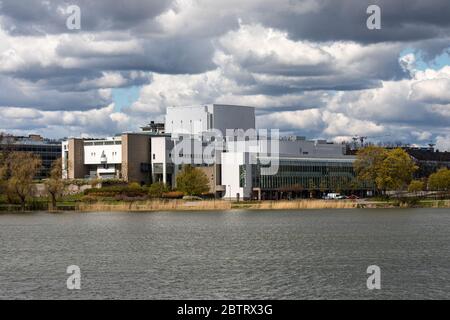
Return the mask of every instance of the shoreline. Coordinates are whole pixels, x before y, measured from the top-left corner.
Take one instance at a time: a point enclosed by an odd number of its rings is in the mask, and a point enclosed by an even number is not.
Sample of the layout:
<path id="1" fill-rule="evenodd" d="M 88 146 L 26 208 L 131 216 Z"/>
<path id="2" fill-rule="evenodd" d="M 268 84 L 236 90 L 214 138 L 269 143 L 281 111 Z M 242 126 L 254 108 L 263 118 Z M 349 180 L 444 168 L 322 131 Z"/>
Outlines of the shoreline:
<path id="1" fill-rule="evenodd" d="M 416 208 L 450 208 L 450 200 L 421 200 L 415 203 L 404 203 L 393 200 L 387 201 L 351 200 L 340 200 L 302 199 L 300 200 L 246 201 L 234 202 L 223 200 L 207 200 L 199 201 L 177 200 L 146 200 L 123 202 L 99 201 L 91 203 L 81 202 L 76 202 L 72 204 L 58 204 L 57 210 L 49 210 L 45 207 L 37 208 L 29 208 L 24 212 L 45 211 L 54 213 L 61 212 L 144 212 L 167 211 L 220 211 L 243 210 L 257 211 L 274 210 L 297 210 L 332 209 L 373 209 Z M 19 207 L 12 205 L 5 205 L 0 207 L 0 212 L 21 212 Z"/>

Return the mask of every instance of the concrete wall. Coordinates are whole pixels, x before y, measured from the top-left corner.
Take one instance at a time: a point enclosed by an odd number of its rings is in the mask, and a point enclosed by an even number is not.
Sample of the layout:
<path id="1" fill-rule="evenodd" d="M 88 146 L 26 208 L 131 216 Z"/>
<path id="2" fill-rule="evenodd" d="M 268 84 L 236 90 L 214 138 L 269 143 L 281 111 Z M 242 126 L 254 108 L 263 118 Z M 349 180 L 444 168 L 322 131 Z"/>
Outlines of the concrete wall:
<path id="1" fill-rule="evenodd" d="M 106 157 L 108 164 L 122 164 L 122 146 L 119 144 L 99 144 L 102 143 L 115 143 L 115 140 L 106 141 L 99 141 L 95 141 L 96 144 L 92 145 L 86 145 L 84 149 L 84 162 L 86 165 L 95 164 L 101 164 L 101 156 L 103 152 Z"/>
<path id="2" fill-rule="evenodd" d="M 148 183 L 150 182 L 150 177 L 149 172 L 141 172 L 141 163 L 151 164 L 150 155 L 150 137 L 145 134 L 140 134 L 128 133 L 122 135 L 122 178 L 129 182 Z"/>
<path id="3" fill-rule="evenodd" d="M 214 105 L 188 106 L 168 107 L 165 122 L 165 131 L 168 133 L 180 133 L 199 134 L 212 128 L 220 130 L 224 136 L 227 129 L 242 129 L 246 130 L 251 128 L 255 128 L 255 113 L 253 107 L 229 105 L 212 104 Z"/>
<path id="4" fill-rule="evenodd" d="M 88 173 L 86 168 L 84 164 L 84 139 L 77 139 L 73 138 L 68 140 L 68 179 L 83 179 Z"/>
<path id="5" fill-rule="evenodd" d="M 200 133 L 208 130 L 210 127 L 210 113 L 207 106 L 181 106 L 177 107 L 167 107 L 167 110 L 165 122 L 165 132 L 169 133 L 201 134 Z"/>
<path id="6" fill-rule="evenodd" d="M 163 168 L 163 183 L 173 185 L 175 184 L 173 172 L 172 171 L 172 176 L 171 181 L 167 181 L 167 174 L 169 174 L 167 166 L 172 163 L 171 157 L 171 153 L 173 148 L 173 142 L 170 137 L 166 137 L 151 137 L 151 163 L 153 168 L 155 164 L 162 164 Z M 152 173 L 154 171 L 152 168 Z"/>
<path id="7" fill-rule="evenodd" d="M 227 134 L 226 133 L 226 129 L 241 129 L 246 130 L 255 128 L 255 109 L 252 107 L 243 106 L 227 105 L 214 104 L 212 107 L 213 119 L 212 127 L 215 129 L 221 130 L 223 135 Z"/>
<path id="8" fill-rule="evenodd" d="M 215 171 L 216 173 L 216 167 L 214 166 L 206 166 L 204 167 L 196 167 L 200 170 L 206 175 L 208 179 L 209 193 L 215 193 L 216 187 L 216 176 Z"/>
<path id="9" fill-rule="evenodd" d="M 249 163 L 249 154 L 240 152 L 227 152 L 222 154 L 222 165 L 221 163 L 222 180 L 221 184 L 225 187 L 225 193 L 224 198 L 232 199 L 236 199 L 238 193 L 240 199 L 246 199 L 250 197 L 252 189 L 251 172 L 251 167 Z M 240 187 L 240 169 L 239 171 L 241 165 L 245 165 L 246 170 L 245 181 L 245 187 Z"/>

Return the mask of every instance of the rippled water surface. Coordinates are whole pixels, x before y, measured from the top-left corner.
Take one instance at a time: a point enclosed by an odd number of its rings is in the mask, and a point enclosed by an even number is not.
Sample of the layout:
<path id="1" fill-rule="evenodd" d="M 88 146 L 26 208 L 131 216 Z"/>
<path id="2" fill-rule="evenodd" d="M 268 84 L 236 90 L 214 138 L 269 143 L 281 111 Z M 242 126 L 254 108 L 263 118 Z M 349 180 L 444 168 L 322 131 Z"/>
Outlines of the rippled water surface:
<path id="1" fill-rule="evenodd" d="M 125 213 L 0 214 L 0 298 L 37 299 L 57 298 L 82 299 L 219 299 L 258 298 L 288 299 L 421 298 L 450 298 L 450 209 L 361 210 L 347 210 L 195 212 Z M 81 290 L 71 291 L 66 288 L 66 267 L 77 264 L 81 269 Z M 366 270 L 369 265 L 378 265 L 381 269 L 381 290 L 368 290 L 366 286 L 367 275 Z"/>

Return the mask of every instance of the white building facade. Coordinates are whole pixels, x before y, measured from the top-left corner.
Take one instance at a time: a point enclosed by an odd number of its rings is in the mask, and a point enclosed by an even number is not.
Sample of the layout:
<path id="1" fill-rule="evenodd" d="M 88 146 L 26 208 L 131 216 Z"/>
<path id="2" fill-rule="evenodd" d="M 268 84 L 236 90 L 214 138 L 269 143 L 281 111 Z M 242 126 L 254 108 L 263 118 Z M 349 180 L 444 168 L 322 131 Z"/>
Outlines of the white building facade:
<path id="1" fill-rule="evenodd" d="M 345 155 L 345 146 L 321 140 L 315 141 L 307 140 L 303 137 L 283 137 L 273 136 L 267 131 L 255 130 L 255 111 L 253 107 L 214 104 L 208 105 L 181 107 L 168 107 L 165 119 L 165 127 L 151 123 L 149 131 L 137 133 L 125 133 L 119 136 L 105 139 L 70 139 L 63 143 L 63 175 L 68 178 L 116 178 L 143 183 L 162 182 L 176 188 L 176 176 L 186 163 L 199 167 L 207 175 L 210 186 L 210 192 L 217 196 L 232 199 L 270 199 L 288 196 L 304 196 L 307 190 L 318 189 L 333 190 L 337 188 L 347 188 L 354 175 L 352 167 L 354 157 Z M 73 164 L 70 170 L 69 161 Z M 156 132 L 153 127 L 159 128 Z"/>

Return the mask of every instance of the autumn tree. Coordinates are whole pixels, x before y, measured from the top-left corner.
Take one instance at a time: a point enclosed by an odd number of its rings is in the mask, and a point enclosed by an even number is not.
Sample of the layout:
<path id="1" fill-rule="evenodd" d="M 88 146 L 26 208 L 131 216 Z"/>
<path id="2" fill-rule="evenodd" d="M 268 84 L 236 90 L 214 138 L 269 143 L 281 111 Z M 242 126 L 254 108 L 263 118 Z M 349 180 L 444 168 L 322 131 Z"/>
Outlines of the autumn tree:
<path id="1" fill-rule="evenodd" d="M 3 133 L 0 133 L 0 193 L 4 194 L 6 193 L 7 195 L 7 181 L 9 177 L 8 157 L 11 153 L 11 148 L 10 141 L 7 135 Z"/>
<path id="2" fill-rule="evenodd" d="M 378 174 L 375 180 L 378 188 L 384 190 L 405 190 L 411 181 L 414 173 L 418 168 L 407 152 L 400 148 L 396 148 L 388 151 L 386 156 L 378 170 Z"/>
<path id="3" fill-rule="evenodd" d="M 176 180 L 177 182 L 177 189 L 183 192 L 187 195 L 199 195 L 208 191 L 209 189 L 207 176 L 201 170 L 190 165 L 186 165 L 177 176 Z"/>
<path id="4" fill-rule="evenodd" d="M 381 191 L 377 187 L 376 180 L 379 174 L 380 170 L 387 155 L 387 150 L 384 148 L 376 146 L 369 146 L 362 149 L 358 150 L 354 164 L 354 169 L 356 174 L 359 181 L 365 184 L 372 185 L 377 191 Z"/>
<path id="5" fill-rule="evenodd" d="M 423 191 L 425 187 L 425 183 L 423 181 L 419 180 L 412 180 L 408 187 L 408 192 L 416 194 L 421 191 Z"/>
<path id="6" fill-rule="evenodd" d="M 28 152 L 13 152 L 8 156 L 7 163 L 10 176 L 7 182 L 7 189 L 10 194 L 17 196 L 20 201 L 22 211 L 24 211 L 27 198 L 30 196 L 33 188 L 33 179 L 40 169 L 42 162 L 39 156 Z"/>
<path id="7" fill-rule="evenodd" d="M 441 168 L 443 169 L 440 169 L 436 172 L 430 175 L 428 179 L 428 186 L 430 190 L 437 191 L 450 191 L 450 170 L 446 168 Z"/>
<path id="8" fill-rule="evenodd" d="M 361 182 L 372 185 L 379 192 L 389 190 L 404 190 L 412 180 L 413 174 L 417 169 L 417 167 L 407 152 L 400 148 L 398 148 L 391 150 L 387 150 L 381 147 L 373 146 L 369 146 L 363 149 L 362 149 L 357 152 L 357 158 L 354 164 L 354 169 L 357 175 L 357 179 Z"/>
<path id="9" fill-rule="evenodd" d="M 57 160 L 53 161 L 51 169 L 49 178 L 45 181 L 46 189 L 51 199 L 52 210 L 56 208 L 57 197 L 61 196 L 64 189 L 64 183 L 62 179 L 62 159 L 58 158 Z"/>

